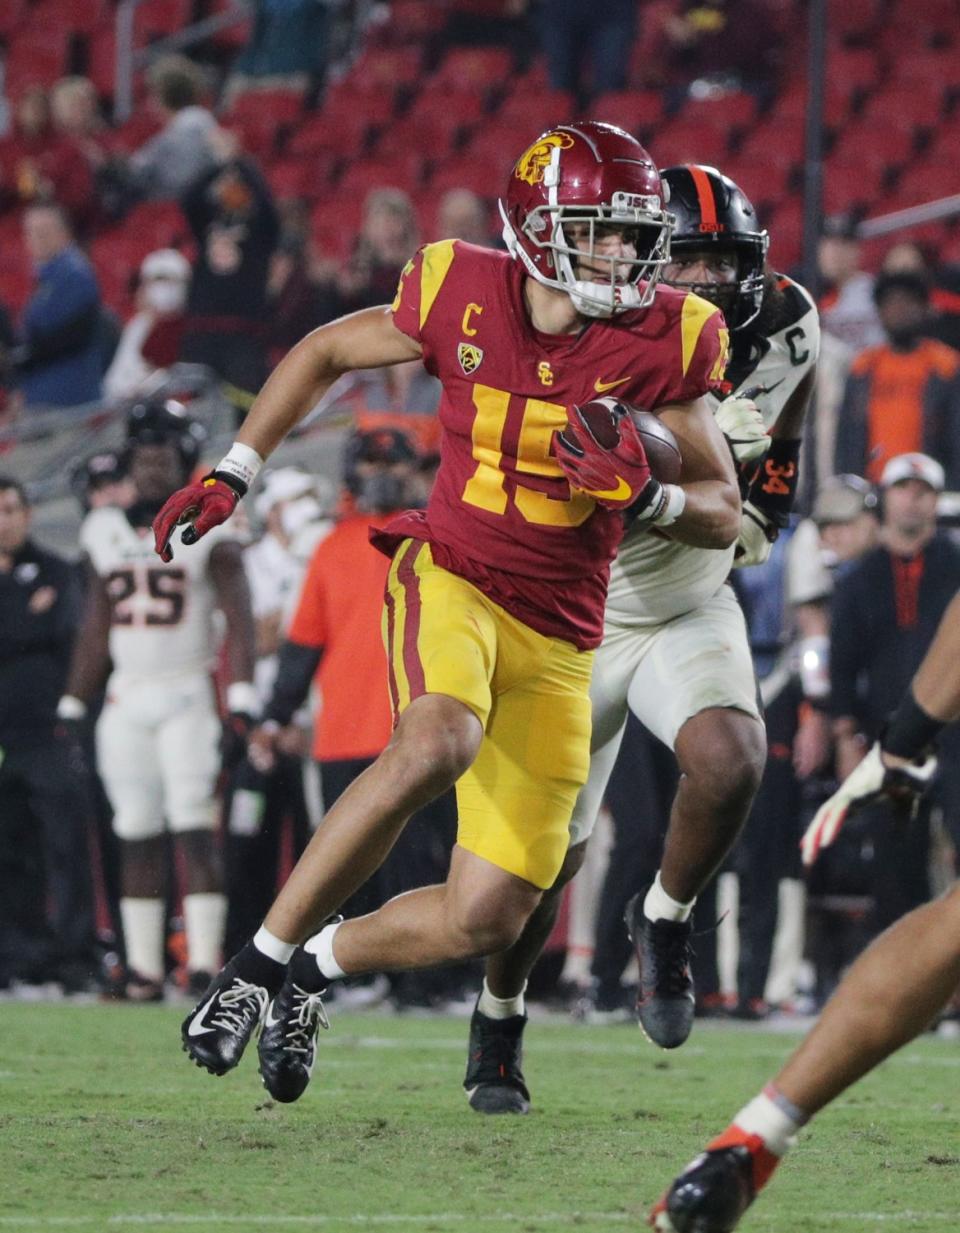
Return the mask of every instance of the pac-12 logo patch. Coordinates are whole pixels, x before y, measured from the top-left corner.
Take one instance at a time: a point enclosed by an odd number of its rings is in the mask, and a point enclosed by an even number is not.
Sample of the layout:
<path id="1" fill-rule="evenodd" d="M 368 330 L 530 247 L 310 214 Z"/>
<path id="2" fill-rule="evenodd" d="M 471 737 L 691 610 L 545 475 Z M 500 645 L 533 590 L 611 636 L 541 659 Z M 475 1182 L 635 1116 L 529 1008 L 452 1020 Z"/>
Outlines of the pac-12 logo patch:
<path id="1" fill-rule="evenodd" d="M 475 372 L 482 361 L 484 353 L 482 349 L 472 344 L 461 342 L 458 346 L 458 359 L 465 374 L 469 376 Z"/>

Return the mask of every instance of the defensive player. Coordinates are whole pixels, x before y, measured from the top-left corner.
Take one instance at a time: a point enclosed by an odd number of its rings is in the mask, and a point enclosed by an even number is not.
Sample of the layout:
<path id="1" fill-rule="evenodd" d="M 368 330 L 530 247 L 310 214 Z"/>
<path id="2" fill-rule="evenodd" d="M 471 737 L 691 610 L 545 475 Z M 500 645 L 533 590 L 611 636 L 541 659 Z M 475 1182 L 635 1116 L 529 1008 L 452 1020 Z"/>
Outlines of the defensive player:
<path id="1" fill-rule="evenodd" d="M 851 967 L 813 1029 L 774 1080 L 739 1112 L 732 1123 L 675 1181 L 651 1213 L 650 1224 L 667 1233 L 729 1233 L 776 1168 L 801 1126 L 863 1075 L 924 1030 L 955 992 L 960 980 L 960 883 L 942 897 L 904 916 L 873 942 Z M 810 865 L 821 848 L 832 842 L 849 813 L 885 794 L 904 804 L 920 795 L 936 770 L 931 745 L 942 727 L 960 718 L 960 594 L 947 607 L 931 645 L 885 733 L 815 817 L 803 839 L 803 859 Z"/>
<path id="2" fill-rule="evenodd" d="M 524 982 L 554 922 L 560 889 L 580 866 L 621 743 L 629 709 L 676 754 L 682 777 L 669 822 L 660 870 L 652 886 L 628 904 L 626 921 L 640 964 L 639 1020 L 648 1037 L 665 1048 L 677 1047 L 687 1038 L 693 1022 L 694 994 L 688 961 L 695 898 L 721 863 L 743 825 L 763 771 L 766 745 L 743 615 L 727 581 L 735 549 L 706 549 L 639 523 L 628 530 L 612 568 L 603 642 L 597 653 L 591 689 L 593 728 L 590 776 L 573 813 L 570 848 L 562 870 L 513 949 L 488 959 L 485 986 L 472 1021 L 465 1087 L 473 1108 L 482 1112 L 527 1112 L 530 1098 L 521 1071 Z M 819 336 L 816 310 L 803 288 L 765 268 L 768 240 L 748 199 L 733 181 L 712 168 L 688 164 L 662 172 L 675 222 L 665 280 L 721 306 L 732 333 L 731 357 L 721 392 L 707 397 L 747 480 L 743 525 L 736 551 L 744 564 L 763 560 L 789 509 L 795 485 L 800 432 L 812 382 Z"/>
<path id="3" fill-rule="evenodd" d="M 636 140 L 613 126 L 587 121 L 547 131 L 523 154 L 510 175 L 504 206 L 512 242 L 508 254 L 447 240 L 424 248 L 406 265 L 393 306 L 363 311 L 314 331 L 286 357 L 263 389 L 229 453 L 205 482 L 174 494 L 155 522 L 158 551 L 168 560 L 173 526 L 186 519 L 188 543 L 227 518 L 268 453 L 343 371 L 422 358 L 443 383 L 441 461 L 427 511 L 404 514 L 374 537 L 392 559 L 383 619 L 396 728 L 387 750 L 335 803 L 252 941 L 230 962 L 183 1025 L 184 1045 L 197 1062 L 220 1074 L 234 1066 L 270 1001 L 259 1049 L 261 1074 L 275 1099 L 296 1100 L 310 1077 L 323 985 L 340 974 L 428 966 L 498 951 L 512 944 L 563 864 L 571 809 L 588 771 L 592 650 L 600 641 L 609 563 L 622 534 L 622 508 L 692 543 L 723 549 L 733 544 L 740 522 L 739 496 L 729 451 L 702 397 L 722 375 L 725 358 L 722 314 L 697 296 L 657 286 L 669 253 L 670 224 L 656 167 Z M 320 926 L 383 860 L 409 815 L 456 781 L 460 827 L 446 884 L 410 892 L 361 919 Z M 652 480 L 638 433 L 624 418 L 617 452 L 599 450 L 576 406 L 609 391 L 660 414 L 681 443 L 684 465 L 679 486 Z"/>
<path id="4" fill-rule="evenodd" d="M 88 601 L 59 715 L 63 721 L 81 720 L 112 664 L 106 699 L 96 730 L 97 765 L 114 813 L 113 826 L 121 845 L 121 914 L 129 971 L 126 996 L 144 1002 L 163 998 L 166 886 L 166 832 L 169 828 L 185 879 L 183 901 L 188 967 L 192 988 L 200 993 L 220 964 L 226 905 L 213 831 L 217 820 L 215 788 L 220 766 L 221 729 L 211 677 L 220 644 L 213 615 L 218 608 L 225 618 L 232 681 L 227 690 L 227 707 L 235 717 L 253 715 L 256 699 L 252 678 L 254 636 L 240 543 L 224 530 L 210 537 L 199 550 L 175 565 L 159 563 L 152 549 L 149 527 L 172 484 L 184 481 L 196 465 L 203 431 L 175 401 L 136 403 L 128 417 L 128 471 L 136 496 L 129 508 L 107 506 L 92 511 L 81 526 L 80 541 L 89 561 Z"/>

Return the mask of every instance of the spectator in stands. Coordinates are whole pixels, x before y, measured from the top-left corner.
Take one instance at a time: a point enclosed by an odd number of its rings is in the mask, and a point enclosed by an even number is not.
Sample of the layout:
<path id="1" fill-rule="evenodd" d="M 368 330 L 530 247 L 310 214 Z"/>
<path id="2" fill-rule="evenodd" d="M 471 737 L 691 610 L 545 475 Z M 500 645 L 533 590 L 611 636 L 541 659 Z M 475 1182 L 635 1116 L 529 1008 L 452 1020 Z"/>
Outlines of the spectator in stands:
<path id="1" fill-rule="evenodd" d="M 100 397 L 103 363 L 101 300 L 97 282 L 89 260 L 76 244 L 66 214 L 59 204 L 32 204 L 23 215 L 24 242 L 36 272 L 36 286 L 21 316 L 19 345 L 12 354 L 26 408 L 41 406 L 66 407 L 92 402 Z"/>
<path id="2" fill-rule="evenodd" d="M 603 5 L 588 4 L 581 0 L 543 0 L 538 10 L 538 29 L 541 46 L 545 54 L 551 89 L 575 93 L 581 104 L 593 96 L 612 90 L 623 90 L 627 85 L 630 57 L 636 31 L 636 0 L 608 0 Z"/>
<path id="3" fill-rule="evenodd" d="M 107 398 L 116 400 L 134 397 L 148 379 L 153 379 L 176 361 L 185 323 L 185 310 L 190 279 L 190 265 L 186 258 L 175 249 L 162 249 L 149 254 L 140 267 L 136 312 L 123 329 L 116 352 L 104 378 L 104 392 Z"/>
<path id="4" fill-rule="evenodd" d="M 50 95 L 50 106 L 53 125 L 56 131 L 76 144 L 85 156 L 88 164 L 94 172 L 102 166 L 107 156 L 106 137 L 107 129 L 100 111 L 96 88 L 89 79 L 81 76 L 64 77 L 54 85 Z"/>
<path id="5" fill-rule="evenodd" d="M 15 419 L 19 409 L 20 397 L 14 391 L 13 386 L 14 382 L 13 351 L 16 345 L 16 335 L 11 314 L 5 305 L 0 301 L 0 428 Z"/>
<path id="6" fill-rule="evenodd" d="M 272 358 L 275 354 L 277 360 L 324 319 L 317 283 L 314 277 L 310 238 L 297 228 L 291 229 L 285 227 L 280 240 L 271 258 L 267 284 L 269 336 L 268 342 Z"/>
<path id="7" fill-rule="evenodd" d="M 161 58 L 148 70 L 147 79 L 150 92 L 150 104 L 164 120 L 164 128 L 131 155 L 129 169 L 135 189 L 141 196 L 152 199 L 178 199 L 186 193 L 215 166 L 216 158 L 208 136 L 218 127 L 212 113 L 202 105 L 203 83 L 200 69 L 184 56 L 174 55 Z"/>
<path id="8" fill-rule="evenodd" d="M 886 341 L 861 353 L 853 362 L 839 413 L 834 470 L 865 475 L 876 482 L 886 463 L 894 456 L 921 450 L 936 458 L 945 469 L 949 488 L 960 488 L 960 354 L 944 344 L 921 336 L 929 314 L 929 285 L 924 276 L 908 272 L 878 276 L 873 292 Z"/>
<path id="9" fill-rule="evenodd" d="M 873 277 L 861 269 L 861 252 L 856 221 L 851 215 L 833 215 L 824 220 L 818 247 L 818 268 L 824 286 L 819 305 L 823 330 L 835 336 L 852 348 L 855 353 L 883 342 L 883 333 L 873 295 Z"/>
<path id="10" fill-rule="evenodd" d="M 500 247 L 499 238 L 491 233 L 489 211 L 483 200 L 473 191 L 463 188 L 454 188 L 447 191 L 441 198 L 438 206 L 434 240 L 457 238 L 469 243 L 487 247 Z"/>
<path id="11" fill-rule="evenodd" d="M 253 22 L 250 40 L 233 65 L 226 93 L 228 99 L 252 88 L 280 88 L 316 92 L 322 87 L 331 46 L 331 26 L 333 11 L 341 0 L 253 0 Z"/>
<path id="12" fill-rule="evenodd" d="M 912 678 L 942 615 L 960 585 L 960 549 L 936 528 L 937 499 L 945 484 L 941 464 L 925 454 L 911 453 L 891 457 L 881 472 L 882 522 L 880 546 L 867 553 L 836 585 L 832 603 L 830 677 L 838 778 L 843 779 L 861 760 Z M 925 801 L 908 829 L 888 802 L 865 809 L 860 831 L 867 834 L 873 846 L 872 875 L 876 930 L 882 928 L 929 897 L 928 863 L 930 800 Z M 956 778 L 959 765 L 957 733 L 950 733 L 940 754 L 943 779 Z"/>
<path id="13" fill-rule="evenodd" d="M 270 263 L 279 235 L 279 220 L 269 187 L 253 163 L 241 155 L 235 135 L 218 128 L 206 135 L 214 165 L 198 179 L 180 203 L 197 243 L 197 253 L 187 306 L 187 322 L 180 348 L 180 359 L 209 365 L 224 382 L 227 395 L 240 411 L 246 410 L 267 374 L 267 282 Z"/>
<path id="14" fill-rule="evenodd" d="M 14 132 L 0 142 L 0 209 L 40 202 L 57 202 L 68 212 L 74 225 L 82 229 L 89 221 L 93 204 L 93 181 L 90 169 L 80 148 L 72 137 L 55 131 L 51 123 L 50 104 L 45 90 L 38 86 L 25 91 L 17 106 Z"/>
<path id="15" fill-rule="evenodd" d="M 94 913 L 88 842 L 89 807 L 70 736 L 57 726 L 56 710 L 80 617 L 80 594 L 75 570 L 66 560 L 40 547 L 30 536 L 30 508 L 24 487 L 14 478 L 0 476 L 0 803 L 0 987 L 16 976 L 34 984 L 59 979 L 70 991 L 87 988 L 94 974 Z"/>
<path id="16" fill-rule="evenodd" d="M 930 313 L 922 329 L 924 336 L 936 339 L 960 350 L 960 266 L 941 266 L 926 245 L 915 241 L 902 241 L 890 247 L 881 264 L 881 273 L 912 272 L 929 277 L 931 285 Z"/>
<path id="17" fill-rule="evenodd" d="M 362 225 L 349 259 L 337 278 L 336 285 L 340 303 L 336 315 L 392 301 L 403 265 L 414 255 L 419 243 L 416 214 L 412 201 L 407 193 L 398 188 L 373 189 L 365 199 Z"/>
<path id="18" fill-rule="evenodd" d="M 761 101 L 768 101 L 775 91 L 781 57 L 781 44 L 772 22 L 768 4 L 761 0 L 683 0 L 679 10 L 667 9 L 661 19 L 665 64 L 673 79 L 681 81 L 697 95 L 702 87 L 715 90 L 742 89 L 757 94 Z"/>

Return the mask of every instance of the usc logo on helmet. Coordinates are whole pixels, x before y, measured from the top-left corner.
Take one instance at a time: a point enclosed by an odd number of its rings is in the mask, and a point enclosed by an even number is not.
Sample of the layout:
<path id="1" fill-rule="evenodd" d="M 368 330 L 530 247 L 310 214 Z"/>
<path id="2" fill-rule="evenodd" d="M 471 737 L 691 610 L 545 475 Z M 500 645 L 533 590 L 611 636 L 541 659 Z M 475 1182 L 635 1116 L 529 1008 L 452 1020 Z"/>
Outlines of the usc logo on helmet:
<path id="1" fill-rule="evenodd" d="M 514 173 L 516 177 L 531 185 L 535 185 L 543 181 L 545 170 L 550 163 L 554 148 L 566 149 L 574 145 L 574 138 L 568 133 L 552 132 L 544 135 L 523 154 L 518 161 Z"/>

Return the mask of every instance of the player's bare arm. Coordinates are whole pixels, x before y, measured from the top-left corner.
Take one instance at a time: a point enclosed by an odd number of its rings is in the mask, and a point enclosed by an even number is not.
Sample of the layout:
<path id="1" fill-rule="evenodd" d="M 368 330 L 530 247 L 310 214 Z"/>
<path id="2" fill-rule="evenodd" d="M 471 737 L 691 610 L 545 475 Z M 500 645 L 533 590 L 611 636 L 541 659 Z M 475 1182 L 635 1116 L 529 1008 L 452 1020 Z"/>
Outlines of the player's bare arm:
<path id="1" fill-rule="evenodd" d="M 105 581 L 88 561 L 86 568 L 86 598 L 83 618 L 74 646 L 64 699 L 61 699 L 61 712 L 66 698 L 77 701 L 85 708 L 103 685 L 110 667 L 109 638 L 111 619 L 111 604 Z M 80 714 L 61 714 L 61 718 L 80 718 Z"/>
<path id="2" fill-rule="evenodd" d="M 658 416 L 677 438 L 683 462 L 680 483 L 686 497 L 683 511 L 669 529 L 670 538 L 697 547 L 724 549 L 734 543 L 739 532 L 741 511 L 738 487 L 730 451 L 705 400 L 698 399 L 689 403 L 669 405 L 658 409 Z"/>
<path id="3" fill-rule="evenodd" d="M 395 327 L 388 306 L 363 310 L 320 327 L 309 334 L 286 355 L 263 387 L 237 435 L 237 441 L 252 448 L 265 459 L 294 426 L 301 421 L 340 376 L 350 371 L 392 365 L 418 359 L 422 354 L 420 345 Z"/>

